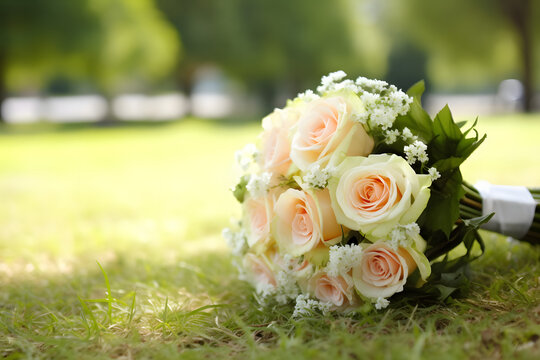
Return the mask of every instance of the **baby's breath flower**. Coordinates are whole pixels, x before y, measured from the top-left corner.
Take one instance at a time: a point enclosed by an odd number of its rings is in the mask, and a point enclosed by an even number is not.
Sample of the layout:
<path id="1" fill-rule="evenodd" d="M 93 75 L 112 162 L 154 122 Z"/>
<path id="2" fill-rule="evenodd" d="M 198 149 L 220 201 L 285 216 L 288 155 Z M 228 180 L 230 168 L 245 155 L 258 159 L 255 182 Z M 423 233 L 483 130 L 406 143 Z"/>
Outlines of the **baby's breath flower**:
<path id="1" fill-rule="evenodd" d="M 428 156 L 426 152 L 423 152 L 418 155 L 418 161 L 422 162 L 420 163 L 425 163 L 429 161 L 429 160 Z"/>
<path id="2" fill-rule="evenodd" d="M 434 167 L 430 167 L 432 168 L 429 168 L 428 172 L 431 178 L 432 182 L 440 178 L 441 176 L 441 175 L 438 170 Z"/>
<path id="3" fill-rule="evenodd" d="M 358 86 L 351 80 L 349 78 L 338 83 L 335 83 L 332 88 L 333 91 L 345 90 L 349 90 L 354 92 L 358 92 Z"/>
<path id="4" fill-rule="evenodd" d="M 360 96 L 361 99 L 367 109 L 371 109 L 376 107 L 380 99 L 380 95 L 378 94 L 367 92 L 363 92 Z"/>
<path id="5" fill-rule="evenodd" d="M 321 81 L 321 85 L 317 87 L 317 91 L 322 94 L 329 91 L 335 90 L 336 83 L 346 77 L 346 73 L 344 71 L 340 70 L 335 72 L 330 73 L 327 75 L 322 77 Z"/>
<path id="6" fill-rule="evenodd" d="M 412 165 L 417 161 L 424 163 L 429 160 L 426 150 L 427 150 L 427 145 L 420 140 L 416 140 L 413 144 L 405 146 L 404 149 L 405 155 L 406 153 L 407 162 Z"/>
<path id="7" fill-rule="evenodd" d="M 363 77 L 359 77 L 355 83 L 360 97 L 363 102 L 370 121 L 369 123 L 371 127 L 376 127 L 385 130 L 391 128 L 396 118 L 400 115 L 404 115 L 409 111 L 412 100 L 409 96 L 394 86 L 387 83 L 383 81 L 367 79 Z"/>
<path id="8" fill-rule="evenodd" d="M 420 228 L 417 223 L 414 222 L 406 225 L 399 224 L 394 227 L 390 233 L 390 241 L 389 245 L 394 249 L 401 247 L 406 247 L 410 246 L 412 242 L 415 237 L 419 236 L 420 232 Z"/>
<path id="9" fill-rule="evenodd" d="M 296 283 L 296 281 L 293 275 L 290 271 L 279 271 L 276 275 L 276 280 L 277 286 L 275 290 L 276 298 L 277 302 L 281 304 L 285 304 L 291 299 L 295 299 L 299 294 L 299 289 Z"/>
<path id="10" fill-rule="evenodd" d="M 242 254 L 247 247 L 246 236 L 245 232 L 243 229 L 237 232 L 232 231 L 229 227 L 222 230 L 222 235 L 231 250 L 232 254 L 238 256 Z"/>
<path id="11" fill-rule="evenodd" d="M 319 98 L 319 95 L 315 94 L 312 90 L 306 90 L 306 91 L 297 95 L 297 98 L 307 101 L 311 101 L 315 100 Z"/>
<path id="12" fill-rule="evenodd" d="M 396 142 L 399 135 L 399 130 L 395 129 L 393 130 L 387 130 L 385 134 L 385 143 L 389 145 L 390 145 Z"/>
<path id="13" fill-rule="evenodd" d="M 333 175 L 336 169 L 332 167 L 328 167 L 321 169 L 319 164 L 312 164 L 303 178 L 303 181 L 313 188 L 317 188 L 322 189 L 326 187 L 328 183 L 328 181 Z"/>
<path id="14" fill-rule="evenodd" d="M 352 267 L 360 262 L 362 255 L 362 249 L 359 245 L 353 244 L 346 244 L 348 245 L 341 246 L 335 245 L 330 247 L 329 258 L 326 268 L 326 272 L 329 276 L 336 277 L 348 273 L 352 268 Z"/>
<path id="15" fill-rule="evenodd" d="M 393 84 L 390 88 L 390 92 L 388 95 L 388 101 L 389 105 L 395 108 L 399 115 L 404 115 L 410 110 L 410 105 L 413 101 L 412 98 L 402 91 L 397 89 Z"/>
<path id="16" fill-rule="evenodd" d="M 295 308 L 293 314 L 293 318 L 298 318 L 311 315 L 318 310 L 325 314 L 329 312 L 332 305 L 329 303 L 321 302 L 316 300 L 310 299 L 308 295 L 301 294 L 296 297 L 296 303 Z"/>
<path id="17" fill-rule="evenodd" d="M 255 290 L 255 298 L 259 305 L 263 308 L 274 302 L 276 293 L 276 287 L 271 284 L 267 283 L 257 282 Z"/>
<path id="18" fill-rule="evenodd" d="M 382 104 L 378 104 L 378 105 L 370 110 L 370 119 L 373 125 L 379 127 L 383 130 L 385 130 L 392 127 L 394 121 L 397 115 L 393 109 L 389 107 L 387 107 Z"/>
<path id="19" fill-rule="evenodd" d="M 419 139 L 418 138 L 417 136 L 412 134 L 411 130 L 409 128 L 405 127 L 402 131 L 402 139 L 405 141 L 411 140 L 415 141 Z"/>
<path id="20" fill-rule="evenodd" d="M 259 152 L 254 144 L 251 143 L 246 145 L 242 149 L 235 152 L 235 158 L 237 163 L 243 171 L 247 171 L 251 165 L 256 162 L 259 155 Z"/>
<path id="21" fill-rule="evenodd" d="M 263 196 L 267 191 L 271 180 L 272 174 L 268 172 L 265 172 L 260 175 L 252 174 L 246 186 L 247 190 L 253 198 Z"/>
<path id="22" fill-rule="evenodd" d="M 355 82 L 359 87 L 365 91 L 372 92 L 377 92 L 379 93 L 383 91 L 388 85 L 388 83 L 384 81 L 372 79 L 370 79 L 363 77 L 358 77 Z"/>
<path id="23" fill-rule="evenodd" d="M 390 303 L 389 300 L 388 300 L 384 298 L 380 297 L 376 299 L 375 306 L 376 309 L 379 310 L 383 309 L 389 306 Z"/>

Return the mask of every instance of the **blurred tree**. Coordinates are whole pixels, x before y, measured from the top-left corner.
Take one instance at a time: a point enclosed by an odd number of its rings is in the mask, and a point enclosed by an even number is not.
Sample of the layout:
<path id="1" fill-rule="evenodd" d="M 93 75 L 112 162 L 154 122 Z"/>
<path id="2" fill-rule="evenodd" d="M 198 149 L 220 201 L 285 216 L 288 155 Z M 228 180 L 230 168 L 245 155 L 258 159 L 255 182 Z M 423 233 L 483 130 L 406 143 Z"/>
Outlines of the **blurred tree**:
<path id="1" fill-rule="evenodd" d="M 153 0 L 89 0 L 92 11 L 99 17 L 100 29 L 99 37 L 95 37 L 96 42 L 84 55 L 87 74 L 94 78 L 106 93 L 111 94 L 126 86 L 138 81 L 148 85 L 169 75 L 176 64 L 180 49 L 180 38 L 178 33 L 165 19 L 162 14 L 156 7 Z"/>
<path id="2" fill-rule="evenodd" d="M 123 88 L 133 89 L 138 87 L 142 84 L 146 87 L 171 74 L 179 55 L 180 45 L 179 35 L 176 31 L 162 16 L 161 12 L 155 7 L 154 0 L 89 0 L 91 9 L 99 16 L 100 28 L 100 35 L 97 42 L 84 53 L 85 74 L 98 84 L 102 92 L 110 103 L 113 95 Z M 109 112 L 105 120 L 113 120 L 112 106 L 108 106 Z"/>
<path id="3" fill-rule="evenodd" d="M 531 111 L 535 77 L 533 73 L 534 56 L 538 56 L 540 25 L 536 20 L 540 15 L 540 2 L 531 0 L 455 0 L 451 1 L 441 0 L 426 1 L 420 0 L 389 0 L 390 22 L 429 53 L 428 67 L 429 75 L 440 87 L 450 88 L 465 84 L 472 85 L 489 82 L 498 81 L 519 74 L 524 86 L 524 110 Z"/>
<path id="4" fill-rule="evenodd" d="M 91 40 L 88 35 L 94 33 L 98 28 L 98 23 L 88 7 L 88 2 L 56 1 L 1 0 L 0 5 L 0 104 L 6 97 L 8 77 L 8 69 L 14 66 L 19 69 L 26 68 L 28 72 L 27 78 L 36 81 L 34 74 L 42 71 L 43 65 L 54 61 L 53 59 L 75 52 L 82 47 L 89 46 Z"/>
<path id="5" fill-rule="evenodd" d="M 364 21 L 362 10 L 355 1 L 347 0 L 328 1 L 324 0 L 258 0 L 231 0 L 227 1 L 213 0 L 156 0 L 160 7 L 182 35 L 186 54 L 179 65 L 179 77 L 188 93 L 191 86 L 193 72 L 200 65 L 206 63 L 216 64 L 234 77 L 240 78 L 252 88 L 263 92 L 263 99 L 271 99 L 278 89 L 293 93 L 308 86 L 313 88 L 323 74 L 340 69 L 354 74 L 382 75 L 385 70 L 385 60 L 388 49 L 387 42 L 378 33 L 375 24 Z"/>
<path id="6" fill-rule="evenodd" d="M 0 103 L 6 97 L 6 86 L 19 90 L 23 87 L 42 88 L 46 81 L 55 77 L 85 79 L 97 85 L 108 96 L 123 84 L 135 81 L 149 82 L 167 75 L 177 59 L 180 43 L 178 34 L 162 17 L 159 11 L 155 8 L 153 0 L 51 0 L 1 0 L 0 5 Z"/>

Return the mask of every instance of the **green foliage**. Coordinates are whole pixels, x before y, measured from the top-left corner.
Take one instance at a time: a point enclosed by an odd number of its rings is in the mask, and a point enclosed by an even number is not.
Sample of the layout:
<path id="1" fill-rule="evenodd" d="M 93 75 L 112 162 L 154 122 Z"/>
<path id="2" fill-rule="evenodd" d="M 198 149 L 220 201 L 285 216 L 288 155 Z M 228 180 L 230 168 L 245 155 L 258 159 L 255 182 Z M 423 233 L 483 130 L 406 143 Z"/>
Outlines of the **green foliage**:
<path id="1" fill-rule="evenodd" d="M 238 202 L 243 203 L 247 189 L 246 188 L 247 183 L 248 185 L 249 179 L 249 175 L 245 175 L 240 178 L 240 180 L 233 190 L 233 194 L 235 198 L 236 198 Z"/>
<path id="2" fill-rule="evenodd" d="M 296 91 L 314 86 L 323 74 L 336 70 L 336 66 L 353 74 L 362 74 L 382 75 L 385 69 L 386 41 L 374 27 L 370 27 L 368 21 L 358 14 L 355 2 L 347 0 L 329 1 L 319 0 L 306 0 L 290 1 L 286 0 L 266 1 L 237 0 L 231 1 L 209 0 L 198 1 L 156 0 L 160 7 L 182 36 L 186 52 L 179 71 L 187 83 L 196 66 L 212 63 L 221 67 L 230 75 L 252 86 L 272 88 L 278 86 L 288 91 Z"/>
<path id="3" fill-rule="evenodd" d="M 515 24 L 516 20 L 530 30 L 530 43 L 536 58 L 540 53 L 540 37 L 536 36 L 540 28 L 536 19 L 540 13 L 540 5 L 537 1 L 521 0 L 478 0 L 474 1 L 462 0 L 451 1 L 391 0 L 386 14 L 388 22 L 395 32 L 426 51 L 428 58 L 427 68 L 430 83 L 441 89 L 451 90 L 471 88 L 478 90 L 480 86 L 496 86 L 499 81 L 509 77 L 522 76 L 523 50 L 522 45 L 525 40 Z M 522 19 L 516 19 L 512 8 L 523 6 L 530 3 L 530 9 Z M 535 74 L 536 80 L 540 79 L 539 74 Z"/>
<path id="4" fill-rule="evenodd" d="M 150 83 L 169 74 L 179 55 L 180 44 L 178 35 L 171 26 L 166 23 L 154 5 L 153 0 L 88 0 L 74 1 L 64 0 L 48 1 L 5 0 L 0 3 L 0 81 L 5 87 L 4 80 L 13 89 L 30 84 L 37 86 L 41 85 L 52 77 L 60 75 L 73 78 L 88 79 L 101 86 L 102 90 L 109 91 L 128 81 Z"/>
<path id="5" fill-rule="evenodd" d="M 95 76 L 105 90 L 111 91 L 124 83 L 144 82 L 149 85 L 155 80 L 160 80 L 169 75 L 175 65 L 180 52 L 180 39 L 173 27 L 164 20 L 163 16 L 156 7 L 153 0 L 90 0 L 94 15 L 99 19 L 101 32 L 99 42 L 85 52 L 85 58 L 91 76 Z"/>

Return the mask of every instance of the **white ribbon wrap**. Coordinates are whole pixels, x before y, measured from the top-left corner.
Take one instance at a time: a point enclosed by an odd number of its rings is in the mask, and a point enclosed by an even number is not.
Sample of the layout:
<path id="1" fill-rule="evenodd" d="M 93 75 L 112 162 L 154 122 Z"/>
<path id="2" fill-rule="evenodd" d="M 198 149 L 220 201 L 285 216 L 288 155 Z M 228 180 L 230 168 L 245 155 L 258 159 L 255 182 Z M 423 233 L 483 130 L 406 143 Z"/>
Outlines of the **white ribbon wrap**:
<path id="1" fill-rule="evenodd" d="M 486 181 L 479 181 L 474 186 L 479 192 L 482 198 L 482 215 L 487 215 L 495 211 L 494 216 L 490 219 L 488 223 L 482 225 L 482 228 L 500 233 L 514 238 L 519 239 L 526 235 L 533 222 L 535 213 L 536 202 L 526 187 L 520 186 L 492 185 Z"/>

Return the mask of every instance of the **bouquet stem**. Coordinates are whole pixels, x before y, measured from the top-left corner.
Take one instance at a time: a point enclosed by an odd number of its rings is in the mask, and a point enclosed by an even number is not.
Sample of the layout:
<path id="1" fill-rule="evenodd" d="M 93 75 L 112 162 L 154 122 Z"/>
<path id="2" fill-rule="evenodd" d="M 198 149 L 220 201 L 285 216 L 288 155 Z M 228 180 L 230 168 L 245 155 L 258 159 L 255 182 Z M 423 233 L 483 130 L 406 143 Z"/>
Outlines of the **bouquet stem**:
<path id="1" fill-rule="evenodd" d="M 478 190 L 468 183 L 464 181 L 462 187 L 465 193 L 464 197 L 460 201 L 459 209 L 460 208 L 461 219 L 469 219 L 482 216 L 482 198 Z M 518 240 L 527 242 L 536 245 L 540 245 L 540 188 L 530 188 L 528 189 L 536 203 L 535 213 L 533 221 L 527 233 L 523 237 Z"/>

